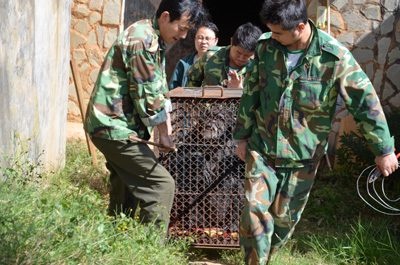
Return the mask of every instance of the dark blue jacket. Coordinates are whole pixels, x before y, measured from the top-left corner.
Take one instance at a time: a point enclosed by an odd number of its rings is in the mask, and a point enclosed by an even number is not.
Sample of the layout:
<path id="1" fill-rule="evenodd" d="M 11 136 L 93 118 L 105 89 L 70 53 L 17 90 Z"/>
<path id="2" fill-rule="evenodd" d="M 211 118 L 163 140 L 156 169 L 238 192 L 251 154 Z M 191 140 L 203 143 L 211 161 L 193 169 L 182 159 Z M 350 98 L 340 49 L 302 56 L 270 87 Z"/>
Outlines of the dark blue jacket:
<path id="1" fill-rule="evenodd" d="M 197 50 L 196 52 L 186 56 L 179 60 L 174 71 L 169 83 L 169 90 L 176 89 L 174 88 L 181 87 L 185 87 L 187 84 L 187 80 L 186 73 L 187 71 L 193 63 L 194 59 L 197 54 Z"/>

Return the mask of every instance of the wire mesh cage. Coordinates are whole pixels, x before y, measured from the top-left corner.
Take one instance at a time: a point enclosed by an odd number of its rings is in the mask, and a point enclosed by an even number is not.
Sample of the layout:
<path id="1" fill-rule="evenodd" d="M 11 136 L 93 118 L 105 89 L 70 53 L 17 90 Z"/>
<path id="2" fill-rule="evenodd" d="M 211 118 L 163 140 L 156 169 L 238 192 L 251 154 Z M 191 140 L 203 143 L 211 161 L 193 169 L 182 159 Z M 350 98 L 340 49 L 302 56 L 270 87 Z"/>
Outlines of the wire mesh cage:
<path id="1" fill-rule="evenodd" d="M 239 222 L 241 211 L 243 207 L 244 185 L 244 164 L 235 154 L 237 144 L 232 135 L 232 131 L 235 124 L 237 110 L 239 106 L 242 91 L 238 89 L 224 89 L 220 87 L 207 87 L 203 88 L 178 88 L 170 92 L 173 106 L 171 116 L 173 131 L 173 140 L 179 151 L 160 156 L 160 162 L 164 165 L 174 178 L 176 183 L 175 198 L 172 208 L 169 235 L 175 238 L 190 238 L 192 246 L 210 248 L 234 248 L 239 247 Z"/>

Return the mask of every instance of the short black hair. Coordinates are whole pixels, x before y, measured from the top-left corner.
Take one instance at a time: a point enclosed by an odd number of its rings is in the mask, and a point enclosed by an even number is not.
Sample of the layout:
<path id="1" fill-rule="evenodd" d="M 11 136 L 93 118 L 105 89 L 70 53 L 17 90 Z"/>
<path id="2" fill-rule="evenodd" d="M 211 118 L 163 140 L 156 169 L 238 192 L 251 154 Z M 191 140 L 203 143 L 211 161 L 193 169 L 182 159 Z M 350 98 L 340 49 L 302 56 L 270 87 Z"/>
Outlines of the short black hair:
<path id="1" fill-rule="evenodd" d="M 262 7 L 260 14 L 261 21 L 266 25 L 268 24 L 277 25 L 281 26 L 283 30 L 294 31 L 300 23 L 308 24 L 308 18 L 307 9 L 303 0 L 265 0 Z"/>
<path id="2" fill-rule="evenodd" d="M 200 23 L 196 29 L 196 34 L 197 32 L 201 27 L 205 27 L 212 30 L 215 34 L 216 38 L 218 38 L 219 34 L 219 30 L 218 28 L 213 22 L 209 21 L 205 21 L 201 23 Z"/>
<path id="3" fill-rule="evenodd" d="M 195 0 L 162 0 L 157 10 L 156 14 L 156 18 L 160 17 L 162 13 L 166 11 L 169 12 L 170 18 L 170 22 L 180 19 L 185 12 L 189 12 L 188 16 L 190 17 L 189 22 L 191 26 L 195 27 L 204 21 L 209 19 L 209 15 L 207 11 L 201 6 L 199 1 Z"/>
<path id="4" fill-rule="evenodd" d="M 235 32 L 232 38 L 232 45 L 234 46 L 238 46 L 247 51 L 254 51 L 256 47 L 257 43 L 257 41 L 262 34 L 262 32 L 259 27 L 256 26 L 249 22 L 248 23 L 241 25 Z"/>

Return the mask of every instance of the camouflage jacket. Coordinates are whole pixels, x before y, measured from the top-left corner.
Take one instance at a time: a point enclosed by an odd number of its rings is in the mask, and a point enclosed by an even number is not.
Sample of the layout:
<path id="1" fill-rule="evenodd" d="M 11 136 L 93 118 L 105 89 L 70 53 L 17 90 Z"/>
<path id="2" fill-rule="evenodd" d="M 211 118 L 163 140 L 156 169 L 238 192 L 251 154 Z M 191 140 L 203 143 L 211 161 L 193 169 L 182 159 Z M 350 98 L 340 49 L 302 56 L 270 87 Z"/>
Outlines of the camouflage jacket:
<path id="1" fill-rule="evenodd" d="M 370 81 L 350 52 L 339 42 L 316 28 L 310 20 L 313 31 L 313 37 L 309 46 L 300 58 L 296 67 L 288 74 L 286 63 L 286 48 L 271 38 L 271 33 L 262 34 L 256 49 L 253 71 L 246 78 L 243 94 L 238 112 L 236 125 L 234 131 L 234 138 L 238 140 L 248 140 L 250 149 L 257 151 L 268 158 L 274 160 L 277 167 L 287 167 L 298 168 L 318 161 L 327 150 L 327 142 L 336 105 L 338 94 L 343 99 L 349 112 L 354 116 L 356 122 L 364 136 L 368 141 L 375 155 L 385 155 L 394 151 L 394 141 L 390 134 L 382 108 L 376 93 Z"/>
<path id="2" fill-rule="evenodd" d="M 91 137 L 98 137 L 115 140 L 127 139 L 131 134 L 143 139 L 148 139 L 154 126 L 167 120 L 167 112 L 171 111 L 171 106 L 165 72 L 165 45 L 161 39 L 157 21 L 155 17 L 149 20 L 141 20 L 128 27 L 117 39 L 106 56 L 101 68 L 89 102 L 85 122 L 85 129 Z"/>
<path id="3" fill-rule="evenodd" d="M 207 85 L 219 85 L 224 87 L 226 86 L 224 82 L 228 77 L 226 76 L 229 72 L 229 62 L 230 44 L 229 46 L 223 47 L 214 46 L 209 48 L 189 69 L 187 73 L 188 83 L 188 87 L 199 87 Z M 251 58 L 248 63 L 238 71 L 238 75 L 243 75 L 250 70 Z"/>

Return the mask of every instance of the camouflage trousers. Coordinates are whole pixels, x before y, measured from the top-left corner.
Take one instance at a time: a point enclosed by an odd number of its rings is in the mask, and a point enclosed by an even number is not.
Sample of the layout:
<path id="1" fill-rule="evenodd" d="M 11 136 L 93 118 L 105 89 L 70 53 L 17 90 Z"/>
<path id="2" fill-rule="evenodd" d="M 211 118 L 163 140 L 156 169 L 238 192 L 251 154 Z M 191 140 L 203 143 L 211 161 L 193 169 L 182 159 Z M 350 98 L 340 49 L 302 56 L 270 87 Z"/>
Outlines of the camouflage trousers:
<path id="1" fill-rule="evenodd" d="M 245 257 L 246 264 L 266 264 L 268 259 L 278 250 L 283 247 L 293 233 L 295 226 L 299 221 L 309 196 L 319 163 L 302 168 L 275 168 L 270 161 L 268 161 L 255 151 L 250 150 L 247 154 L 246 162 L 245 185 L 245 203 L 241 218 L 240 227 L 240 245 Z"/>

